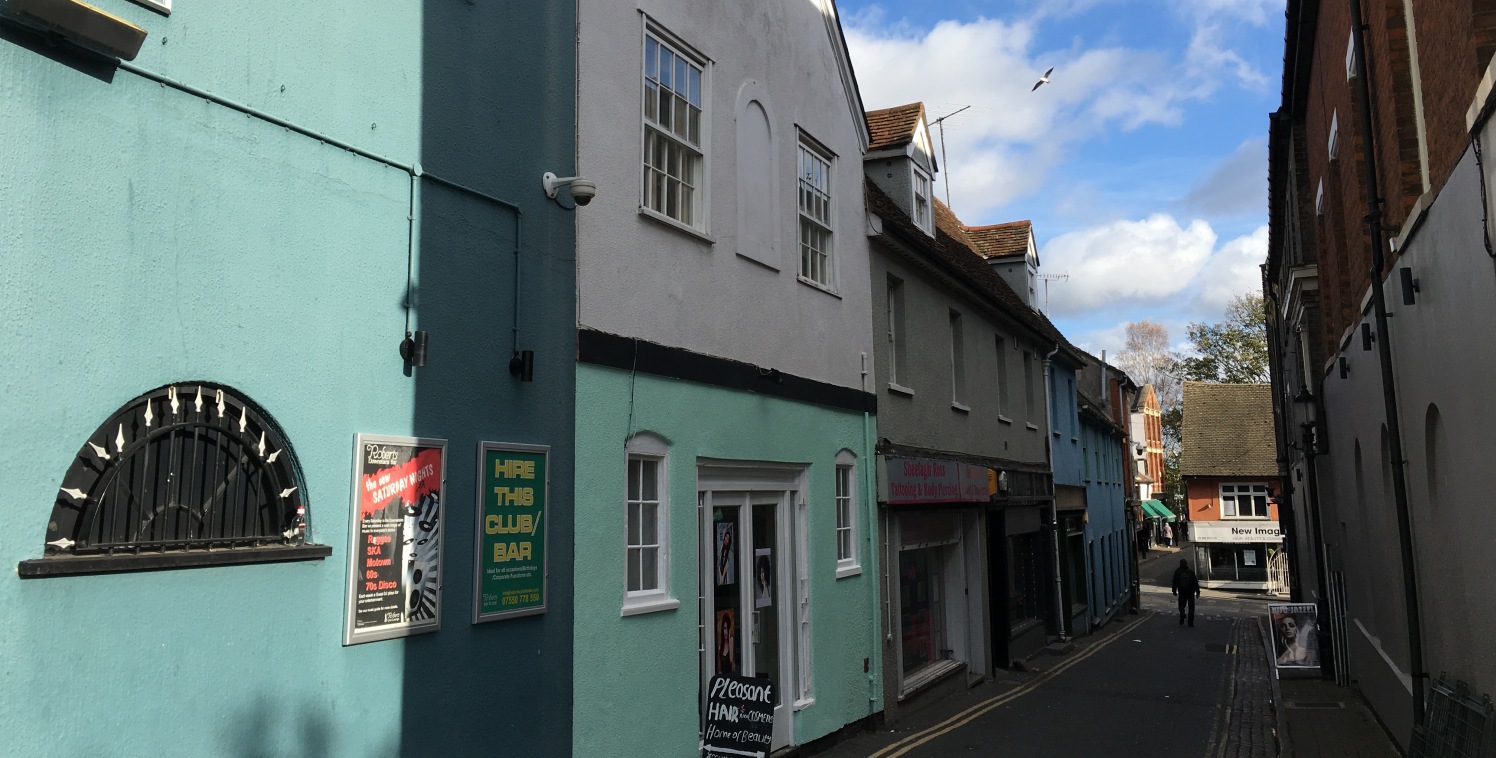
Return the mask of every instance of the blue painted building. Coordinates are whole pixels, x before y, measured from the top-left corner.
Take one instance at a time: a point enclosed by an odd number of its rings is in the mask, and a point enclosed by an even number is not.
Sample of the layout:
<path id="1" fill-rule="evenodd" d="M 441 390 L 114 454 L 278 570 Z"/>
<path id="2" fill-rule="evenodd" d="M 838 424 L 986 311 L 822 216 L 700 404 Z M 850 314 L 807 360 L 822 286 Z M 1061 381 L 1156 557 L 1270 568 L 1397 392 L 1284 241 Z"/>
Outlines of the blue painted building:
<path id="1" fill-rule="evenodd" d="M 1077 375 L 1083 481 L 1086 491 L 1085 537 L 1088 596 L 1088 627 L 1093 628 L 1105 623 L 1125 608 L 1132 591 L 1131 573 L 1134 562 L 1126 514 L 1128 501 L 1134 492 L 1127 422 L 1138 389 L 1124 373 L 1093 358 Z"/>
<path id="2" fill-rule="evenodd" d="M 1085 541 L 1085 528 L 1087 517 L 1087 482 L 1086 452 L 1082 442 L 1079 396 L 1077 390 L 1077 372 L 1084 353 L 1059 352 L 1050 362 L 1048 378 L 1050 406 L 1050 451 L 1055 493 L 1054 535 L 1049 549 L 1051 570 L 1059 573 L 1061 628 L 1052 630 L 1063 637 L 1084 632 L 1088 625 L 1090 592 Z M 1051 614 L 1051 627 L 1055 625 Z"/>
<path id="3" fill-rule="evenodd" d="M 575 7 L 570 4 L 370 4 L 339 0 L 274 8 L 183 0 L 103 0 L 84 25 L 52 0 L 8 4 L 0 29 L 0 141 L 9 146 L 0 184 L 4 363 L 0 365 L 1 562 L 18 569 L 0 584 L 0 730 L 16 755 L 565 755 L 571 753 L 572 521 L 575 290 L 573 213 L 541 192 L 541 173 L 575 174 Z M 494 555 L 478 533 L 480 441 L 546 446 L 541 522 L 531 519 L 524 580 L 545 580 L 533 593 L 497 594 L 531 613 L 475 624 L 477 558 Z M 445 441 L 445 455 L 406 461 L 398 444 L 354 449 L 357 433 Z M 391 479 L 361 486 L 363 473 L 387 464 Z M 349 632 L 356 618 L 381 634 Z"/>
<path id="4" fill-rule="evenodd" d="M 1127 449 L 1127 430 L 1121 419 L 1127 418 L 1136 389 L 1126 375 L 1083 352 L 1082 366 L 1055 360 L 1049 376 L 1052 410 L 1052 455 L 1059 540 L 1059 562 L 1066 635 L 1084 635 L 1125 608 L 1132 591 L 1133 549 L 1127 538 L 1126 506 L 1133 484 Z"/>

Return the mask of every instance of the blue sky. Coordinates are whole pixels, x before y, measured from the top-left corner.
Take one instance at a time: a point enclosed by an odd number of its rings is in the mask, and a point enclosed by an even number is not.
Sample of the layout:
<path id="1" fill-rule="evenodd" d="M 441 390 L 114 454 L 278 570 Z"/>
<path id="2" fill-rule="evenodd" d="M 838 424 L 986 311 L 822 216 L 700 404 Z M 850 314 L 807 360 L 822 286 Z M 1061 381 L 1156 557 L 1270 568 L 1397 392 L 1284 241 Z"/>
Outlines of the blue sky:
<path id="1" fill-rule="evenodd" d="M 969 226 L 1032 219 L 1044 273 L 1070 275 L 1049 285 L 1050 316 L 1073 342 L 1094 352 L 1120 350 L 1126 322 L 1146 319 L 1166 324 L 1176 345 L 1184 344 L 1186 322 L 1219 320 L 1231 296 L 1260 289 L 1258 266 L 1266 255 L 1266 141 L 1268 114 L 1279 105 L 1284 0 L 1050 0 L 1046 2 L 918 2 L 914 0 L 838 0 L 865 104 L 871 110 L 922 100 L 932 120 L 968 105 L 972 108 L 944 122 L 948 163 L 937 181 L 941 197 L 948 179 L 953 209 Z M 1040 74 L 1053 65 L 1052 83 L 1030 92 Z"/>

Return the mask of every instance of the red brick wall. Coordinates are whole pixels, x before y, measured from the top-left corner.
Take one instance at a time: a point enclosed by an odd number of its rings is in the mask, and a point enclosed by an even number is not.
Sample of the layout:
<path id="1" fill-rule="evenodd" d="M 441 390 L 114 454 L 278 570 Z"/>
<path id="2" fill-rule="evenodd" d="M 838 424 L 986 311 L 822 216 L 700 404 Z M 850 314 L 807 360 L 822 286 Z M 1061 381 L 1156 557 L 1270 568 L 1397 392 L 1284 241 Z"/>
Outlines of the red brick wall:
<path id="1" fill-rule="evenodd" d="M 1322 346 L 1327 356 L 1337 353 L 1339 337 L 1360 318 L 1361 301 L 1370 284 L 1370 242 L 1364 220 L 1366 213 L 1363 158 L 1365 143 L 1355 82 L 1347 82 L 1345 60 L 1351 22 L 1349 0 L 1324 0 L 1319 6 L 1304 124 L 1304 202 L 1316 245 L 1323 310 Z M 1464 118 L 1484 69 L 1496 48 L 1496 0 L 1411 0 L 1417 32 L 1419 74 L 1431 185 L 1434 191 L 1442 187 L 1469 143 Z M 1413 95 L 1412 59 L 1405 22 L 1404 0 L 1362 0 L 1366 23 L 1379 191 L 1384 199 L 1384 225 L 1397 228 L 1404 224 L 1414 203 L 1423 193 L 1419 152 L 1419 134 Z M 1327 146 L 1332 115 L 1337 122 L 1341 159 L 1331 163 Z M 1324 214 L 1315 215 L 1315 192 L 1323 183 Z M 1388 253 L 1384 271 L 1395 261 L 1395 253 Z"/>
<path id="2" fill-rule="evenodd" d="M 1281 484 L 1272 477 L 1218 477 L 1199 478 L 1191 477 L 1186 482 L 1186 501 L 1188 505 L 1189 519 L 1193 521 L 1215 521 L 1221 519 L 1220 500 L 1220 485 L 1224 483 L 1266 483 L 1274 497 L 1281 494 L 1278 490 Z M 1279 519 L 1278 505 L 1270 500 L 1269 515 L 1272 520 Z"/>
<path id="3" fill-rule="evenodd" d="M 1362 139 L 1351 83 L 1346 80 L 1345 52 L 1350 30 L 1349 2 L 1322 2 L 1319 7 L 1304 125 L 1306 190 L 1303 196 L 1316 241 L 1319 266 L 1319 284 L 1324 304 L 1326 354 L 1334 354 L 1339 335 L 1357 318 L 1361 291 L 1366 286 L 1369 263 L 1364 225 L 1360 222 L 1365 213 L 1359 158 Z M 1340 146 L 1338 160 L 1330 162 L 1328 148 L 1332 120 L 1336 126 Z M 1323 187 L 1323 213 L 1316 212 L 1316 193 Z"/>
<path id="4" fill-rule="evenodd" d="M 1369 49 L 1370 76 L 1374 109 L 1373 115 L 1380 182 L 1379 191 L 1385 202 L 1384 224 L 1393 227 L 1401 226 L 1422 191 L 1411 69 L 1411 60 L 1406 30 L 1403 0 L 1362 0 L 1368 26 L 1366 43 Z"/>

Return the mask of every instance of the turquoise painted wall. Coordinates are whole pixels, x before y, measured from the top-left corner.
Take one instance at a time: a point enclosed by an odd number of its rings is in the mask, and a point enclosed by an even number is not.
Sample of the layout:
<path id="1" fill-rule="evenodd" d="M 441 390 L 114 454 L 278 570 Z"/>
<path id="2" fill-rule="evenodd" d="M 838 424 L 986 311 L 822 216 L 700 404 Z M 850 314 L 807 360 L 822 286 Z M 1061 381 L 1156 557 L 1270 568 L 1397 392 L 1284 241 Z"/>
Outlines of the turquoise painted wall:
<path id="1" fill-rule="evenodd" d="M 574 744 L 597 755 L 646 758 L 694 754 L 698 745 L 698 565 L 696 460 L 710 458 L 809 463 L 812 674 L 815 704 L 796 715 L 795 736 L 802 744 L 881 709 L 875 682 L 882 681 L 874 635 L 878 616 L 876 559 L 868 517 L 872 458 L 864 448 L 864 415 L 701 385 L 579 364 L 576 437 L 578 446 L 577 492 L 575 702 Z M 624 593 L 624 497 L 626 489 L 625 441 L 631 434 L 648 431 L 669 440 L 670 586 L 680 608 L 621 618 Z M 862 575 L 837 580 L 835 570 L 834 456 L 845 447 L 858 455 Z M 864 673 L 863 658 L 870 658 L 870 672 Z"/>
<path id="2" fill-rule="evenodd" d="M 334 547 L 332 558 L 315 562 L 0 582 L 0 728 L 9 749 L 25 755 L 454 755 L 481 747 L 496 755 L 562 755 L 570 753 L 571 522 L 574 280 L 572 216 L 539 193 L 539 173 L 569 170 L 573 158 L 574 8 L 372 6 L 342 0 L 278 9 L 179 1 L 169 18 L 122 1 L 102 5 L 150 32 L 136 65 L 406 164 L 417 163 L 493 195 L 520 201 L 525 214 L 523 340 L 537 352 L 537 382 L 522 386 L 507 375 L 513 291 L 511 212 L 467 195 L 423 188 L 413 262 L 419 287 L 414 326 L 432 331 L 429 366 L 407 371 L 395 349 L 404 332 L 412 179 L 405 173 L 0 25 L 0 142 L 10 146 L 0 184 L 0 350 L 12 357 L 0 364 L 0 522 L 0 565 L 37 557 L 60 480 L 85 437 L 127 400 L 160 385 L 200 379 L 231 385 L 266 410 L 282 427 L 304 471 L 311 540 Z M 353 434 L 425 434 L 449 439 L 442 629 L 436 635 L 341 647 Z M 481 439 L 552 444 L 551 611 L 542 617 L 470 626 L 475 444 Z"/>

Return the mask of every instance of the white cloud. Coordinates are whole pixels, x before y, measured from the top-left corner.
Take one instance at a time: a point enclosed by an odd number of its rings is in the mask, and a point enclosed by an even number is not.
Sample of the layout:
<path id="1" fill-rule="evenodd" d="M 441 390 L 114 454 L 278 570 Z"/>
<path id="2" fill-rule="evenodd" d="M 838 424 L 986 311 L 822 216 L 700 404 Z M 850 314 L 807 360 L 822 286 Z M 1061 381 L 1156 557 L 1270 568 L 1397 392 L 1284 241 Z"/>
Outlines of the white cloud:
<path id="1" fill-rule="evenodd" d="M 1197 219 L 1183 228 L 1173 216 L 1159 213 L 1140 221 L 1118 221 L 1059 236 L 1044 246 L 1040 254 L 1045 273 L 1069 274 L 1070 280 L 1051 286 L 1050 307 L 1057 313 L 1072 313 L 1102 307 L 1123 300 L 1142 301 L 1161 299 L 1182 291 L 1210 258 L 1217 237 L 1208 223 Z"/>
<path id="2" fill-rule="evenodd" d="M 1200 320 L 1207 322 L 1219 321 L 1223 316 L 1227 305 L 1234 296 L 1249 292 L 1261 292 L 1261 277 L 1260 266 L 1266 259 L 1268 239 L 1268 227 L 1264 224 L 1250 234 L 1232 240 L 1212 255 L 1192 286 L 1194 294 L 1193 311 L 1204 314 Z"/>
<path id="3" fill-rule="evenodd" d="M 1264 137 L 1253 137 L 1243 142 L 1235 151 L 1192 187 L 1182 203 L 1184 209 L 1208 216 L 1264 215 L 1267 207 L 1267 143 Z"/>
<path id="4" fill-rule="evenodd" d="M 1157 308 L 1171 303 L 1190 320 L 1218 321 L 1228 301 L 1235 295 L 1260 289 L 1260 265 L 1266 257 L 1267 226 L 1219 245 L 1217 235 L 1208 222 L 1197 219 L 1183 225 L 1171 215 L 1159 213 L 1142 220 L 1115 221 L 1057 237 L 1042 248 L 1040 255 L 1045 274 L 1068 274 L 1069 280 L 1051 282 L 1048 305 L 1056 316 L 1075 315 L 1105 309 L 1112 311 L 1139 306 Z"/>

